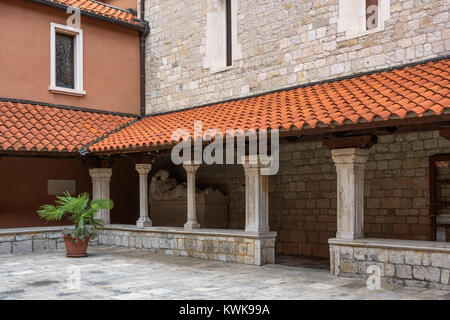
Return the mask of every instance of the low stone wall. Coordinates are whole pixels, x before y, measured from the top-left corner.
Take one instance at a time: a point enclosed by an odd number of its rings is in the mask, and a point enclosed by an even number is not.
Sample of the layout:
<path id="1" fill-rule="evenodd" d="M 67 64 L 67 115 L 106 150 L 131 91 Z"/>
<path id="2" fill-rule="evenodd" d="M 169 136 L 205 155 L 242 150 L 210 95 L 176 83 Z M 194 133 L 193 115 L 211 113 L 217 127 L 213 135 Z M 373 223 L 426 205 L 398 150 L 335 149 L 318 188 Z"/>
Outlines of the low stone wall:
<path id="1" fill-rule="evenodd" d="M 367 267 L 371 265 L 377 265 L 380 267 L 382 279 L 392 283 L 402 284 L 408 286 L 415 286 L 450 290 L 450 243 L 438 242 L 380 239 L 365 239 L 353 240 L 329 239 L 330 251 L 330 269 L 332 275 L 343 277 L 367 277 Z"/>
<path id="2" fill-rule="evenodd" d="M 13 253 L 15 254 L 28 253 L 36 251 L 49 250 L 64 248 L 64 241 L 62 237 L 62 231 L 63 227 L 38 227 L 34 228 L 1 229 L 0 230 L 0 254 L 9 254 Z"/>
<path id="3" fill-rule="evenodd" d="M 276 232 L 269 232 L 261 234 L 248 233 L 240 230 L 210 229 L 186 230 L 179 228 L 158 227 L 138 228 L 134 226 L 118 225 L 111 225 L 102 229 L 99 233 L 98 240 L 98 244 L 103 245 L 111 245 L 132 248 L 144 248 L 156 253 L 178 256 L 184 256 L 195 257 L 205 259 L 254 265 L 273 264 L 275 261 L 275 244 Z"/>
<path id="4" fill-rule="evenodd" d="M 203 229 L 188 231 L 181 228 L 156 227 L 140 228 L 129 225 L 108 225 L 99 231 L 98 237 L 89 241 L 89 246 L 102 245 L 108 245 L 122 247 L 147 249 L 151 252 L 170 255 L 196 257 L 204 259 L 255 265 L 271 264 L 275 263 L 275 246 L 276 232 L 269 232 L 261 234 L 249 233 L 239 230 Z M 0 229 L 0 254 L 13 254 L 30 253 L 36 251 L 61 249 L 65 248 L 62 232 L 63 227 L 37 227 L 32 228 Z"/>

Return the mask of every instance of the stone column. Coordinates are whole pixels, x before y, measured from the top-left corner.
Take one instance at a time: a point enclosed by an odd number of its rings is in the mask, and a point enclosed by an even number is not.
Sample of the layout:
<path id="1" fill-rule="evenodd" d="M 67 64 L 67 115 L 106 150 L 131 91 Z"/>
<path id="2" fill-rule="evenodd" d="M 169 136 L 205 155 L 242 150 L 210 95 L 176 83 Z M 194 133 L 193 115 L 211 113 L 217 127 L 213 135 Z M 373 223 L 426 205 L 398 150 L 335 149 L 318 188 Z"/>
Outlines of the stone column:
<path id="1" fill-rule="evenodd" d="M 436 241 L 441 242 L 446 242 L 447 240 L 446 228 L 444 227 L 439 227 L 439 225 L 436 229 Z M 442 215 L 438 215 L 436 218 L 436 223 L 439 224 L 450 224 L 450 215 L 446 214 L 447 215 L 443 214 Z"/>
<path id="2" fill-rule="evenodd" d="M 354 239 L 363 238 L 364 234 L 363 228 L 364 226 L 364 172 L 369 150 L 356 148 L 347 148 L 345 149 L 337 149 L 331 150 L 333 160 L 336 166 L 337 178 L 337 232 L 336 237 L 340 239 Z"/>
<path id="3" fill-rule="evenodd" d="M 244 156 L 242 160 L 245 172 L 245 182 L 246 222 L 245 231 L 250 232 L 265 232 L 269 231 L 269 200 L 268 175 L 261 175 L 261 168 L 265 167 L 265 165 L 261 163 L 261 159 L 257 156 Z"/>
<path id="4" fill-rule="evenodd" d="M 201 225 L 197 222 L 196 209 L 196 191 L 195 176 L 196 172 L 200 165 L 189 161 L 187 161 L 182 163 L 187 173 L 187 213 L 188 219 L 184 226 L 185 229 L 190 230 L 195 229 L 199 229 Z"/>
<path id="5" fill-rule="evenodd" d="M 152 222 L 149 217 L 148 202 L 148 178 L 147 180 L 148 173 L 151 169 L 152 165 L 144 163 L 142 164 L 136 164 L 135 167 L 139 175 L 139 183 L 140 213 L 140 217 L 136 223 L 137 227 L 143 228 L 152 226 Z"/>
<path id="6" fill-rule="evenodd" d="M 112 168 L 92 168 L 94 169 L 89 169 L 89 173 L 92 179 L 93 189 L 92 198 L 95 199 L 103 198 L 104 199 L 110 199 L 110 181 L 112 174 Z M 110 224 L 110 211 L 107 209 L 100 209 L 95 215 L 95 219 L 101 219 L 105 225 Z"/>

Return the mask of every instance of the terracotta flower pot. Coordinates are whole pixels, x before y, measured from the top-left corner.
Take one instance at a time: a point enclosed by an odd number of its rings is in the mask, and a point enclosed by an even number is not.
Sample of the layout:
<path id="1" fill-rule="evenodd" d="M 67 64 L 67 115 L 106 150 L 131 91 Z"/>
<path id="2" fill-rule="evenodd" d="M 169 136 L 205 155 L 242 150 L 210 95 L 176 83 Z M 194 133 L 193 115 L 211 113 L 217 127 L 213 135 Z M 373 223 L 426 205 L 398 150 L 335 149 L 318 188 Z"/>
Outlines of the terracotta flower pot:
<path id="1" fill-rule="evenodd" d="M 87 237 L 82 240 L 80 238 L 76 243 L 74 240 L 70 235 L 64 235 L 65 247 L 66 247 L 67 257 L 77 258 L 82 257 L 86 257 L 87 255 L 86 251 L 87 252 L 89 237 Z"/>

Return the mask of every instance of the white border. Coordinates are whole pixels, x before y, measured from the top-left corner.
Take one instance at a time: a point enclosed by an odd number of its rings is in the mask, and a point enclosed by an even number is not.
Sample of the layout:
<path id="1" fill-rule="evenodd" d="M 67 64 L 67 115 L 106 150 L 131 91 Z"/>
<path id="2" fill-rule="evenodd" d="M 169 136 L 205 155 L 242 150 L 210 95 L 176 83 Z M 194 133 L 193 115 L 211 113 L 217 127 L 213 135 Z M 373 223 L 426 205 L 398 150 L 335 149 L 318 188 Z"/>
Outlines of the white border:
<path id="1" fill-rule="evenodd" d="M 58 93 L 79 96 L 83 96 L 87 93 L 83 89 L 83 30 L 81 29 L 58 24 L 52 22 L 50 26 L 50 83 L 49 90 L 53 93 Z M 55 36 L 56 32 L 69 35 L 74 36 L 74 89 L 59 87 L 56 86 L 55 63 L 56 65 L 55 46 Z"/>

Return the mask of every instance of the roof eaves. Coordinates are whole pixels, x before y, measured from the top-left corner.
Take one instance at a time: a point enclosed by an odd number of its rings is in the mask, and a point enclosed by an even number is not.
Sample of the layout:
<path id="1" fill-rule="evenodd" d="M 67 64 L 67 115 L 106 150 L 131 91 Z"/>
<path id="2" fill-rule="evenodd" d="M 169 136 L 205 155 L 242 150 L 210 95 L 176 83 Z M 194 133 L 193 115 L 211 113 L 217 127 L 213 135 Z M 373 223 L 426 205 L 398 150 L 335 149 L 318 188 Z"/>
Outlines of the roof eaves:
<path id="1" fill-rule="evenodd" d="M 101 137 L 94 140 L 88 143 L 80 148 L 80 154 L 81 156 L 85 156 L 90 153 L 89 148 L 90 150 L 90 147 L 102 141 L 108 137 L 112 134 L 116 133 L 134 124 L 142 119 L 142 117 L 136 117 L 136 119 L 130 121 L 124 125 L 118 127 L 106 133 Z"/>
<path id="2" fill-rule="evenodd" d="M 44 106 L 55 108 L 62 109 L 77 111 L 94 113 L 103 114 L 113 115 L 127 117 L 131 117 L 136 118 L 140 116 L 130 113 L 126 113 L 113 111 L 101 110 L 86 108 L 66 105 L 62 105 L 50 103 L 33 101 L 31 100 L 19 99 L 0 97 L 0 102 L 7 102 L 33 105 Z"/>
<path id="3" fill-rule="evenodd" d="M 148 32 L 149 28 L 149 23 L 144 20 L 140 20 L 136 18 L 133 19 L 137 24 L 130 23 L 119 19 L 112 18 L 98 14 L 97 14 L 81 9 L 81 14 L 84 16 L 89 17 L 100 20 L 130 28 L 137 31 L 144 32 Z M 47 0 L 26 0 L 28 1 L 45 5 L 63 10 L 67 10 L 68 6 L 64 4 L 55 2 L 51 2 Z M 123 11 L 127 11 L 122 9 L 121 9 Z"/>

